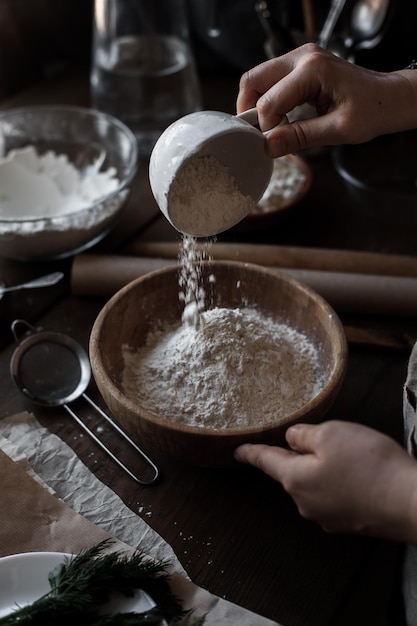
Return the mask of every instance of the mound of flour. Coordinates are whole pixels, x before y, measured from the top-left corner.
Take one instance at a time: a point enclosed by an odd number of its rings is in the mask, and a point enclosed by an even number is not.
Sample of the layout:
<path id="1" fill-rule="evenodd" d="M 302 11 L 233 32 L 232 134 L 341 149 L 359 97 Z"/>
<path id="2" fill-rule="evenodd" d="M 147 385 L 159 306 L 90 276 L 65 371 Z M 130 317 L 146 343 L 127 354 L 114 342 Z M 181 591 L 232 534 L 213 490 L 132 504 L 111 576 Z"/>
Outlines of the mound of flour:
<path id="1" fill-rule="evenodd" d="M 131 400 L 163 418 L 189 425 L 219 430 L 229 427 L 242 427 L 266 424 L 303 406 L 319 392 L 322 386 L 319 374 L 319 361 L 316 349 L 304 335 L 285 324 L 278 323 L 254 309 L 236 309 L 217 308 L 201 313 L 199 326 L 179 324 L 149 334 L 145 345 L 137 352 L 127 346 L 123 347 L 124 367 L 122 383 L 126 394 Z"/>

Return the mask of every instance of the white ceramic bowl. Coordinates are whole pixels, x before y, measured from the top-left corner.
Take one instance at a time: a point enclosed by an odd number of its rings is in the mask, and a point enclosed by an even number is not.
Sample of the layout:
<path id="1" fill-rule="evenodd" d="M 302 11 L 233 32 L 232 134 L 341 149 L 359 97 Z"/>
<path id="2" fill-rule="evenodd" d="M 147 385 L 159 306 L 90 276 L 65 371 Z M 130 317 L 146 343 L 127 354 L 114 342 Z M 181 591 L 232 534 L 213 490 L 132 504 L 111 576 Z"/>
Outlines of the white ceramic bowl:
<path id="1" fill-rule="evenodd" d="M 24 607 L 38 600 L 50 591 L 49 575 L 55 568 L 64 563 L 67 559 L 71 559 L 74 555 L 68 553 L 48 552 L 30 552 L 10 555 L 0 558 L 0 617 L 11 615 L 19 607 Z M 137 590 L 130 598 L 120 594 L 112 594 L 110 601 L 105 605 L 106 613 L 127 612 L 143 612 L 154 607 L 155 603 L 149 595 L 141 590 Z M 167 626 L 166 620 L 162 620 L 159 626 Z"/>
<path id="2" fill-rule="evenodd" d="M 268 157 L 265 151 L 265 138 L 261 131 L 254 126 L 257 121 L 255 109 L 238 116 L 216 111 L 202 111 L 193 113 L 181 118 L 172 124 L 162 133 L 153 150 L 150 158 L 149 175 L 152 192 L 161 211 L 174 227 L 181 232 L 195 236 L 211 236 L 228 229 L 245 217 L 251 209 L 246 205 L 242 205 L 242 210 L 238 215 L 234 215 L 230 221 L 220 221 L 215 227 L 203 228 L 190 232 L 172 211 L 168 201 L 170 189 L 179 172 L 191 157 L 213 156 L 222 164 L 227 167 L 239 190 L 245 196 L 251 196 L 255 204 L 263 194 L 270 180 L 274 161 Z"/>
<path id="3" fill-rule="evenodd" d="M 129 185 L 136 173 L 138 156 L 137 142 L 132 132 L 116 118 L 92 109 L 66 106 L 37 106 L 6 110 L 0 113 L 0 176 L 6 161 L 6 167 L 3 171 L 3 180 L 7 183 L 9 197 L 0 199 L 0 257 L 21 260 L 40 260 L 66 257 L 92 246 L 105 236 L 114 226 L 129 192 Z M 92 182 L 92 177 L 105 172 L 104 177 L 114 168 L 114 175 L 111 190 L 100 187 L 74 210 L 70 210 L 64 215 L 55 200 L 51 203 L 51 194 L 44 193 L 54 176 L 58 187 L 66 188 L 71 178 L 66 169 L 66 177 L 63 181 L 54 155 L 61 155 L 67 165 L 85 181 Z M 13 187 L 10 176 L 10 156 L 13 151 L 19 152 L 32 145 L 39 157 L 52 152 L 52 166 L 47 169 L 43 182 L 46 186 L 40 190 L 38 171 L 27 171 L 23 177 L 21 171 L 11 171 L 17 184 Z M 32 197 L 37 202 L 49 201 L 48 211 L 34 203 L 33 214 L 28 213 Z M 23 208 L 18 203 L 24 201 L 27 206 Z M 7 208 L 8 199 L 12 208 Z M 6 204 L 1 203 L 5 198 Z"/>

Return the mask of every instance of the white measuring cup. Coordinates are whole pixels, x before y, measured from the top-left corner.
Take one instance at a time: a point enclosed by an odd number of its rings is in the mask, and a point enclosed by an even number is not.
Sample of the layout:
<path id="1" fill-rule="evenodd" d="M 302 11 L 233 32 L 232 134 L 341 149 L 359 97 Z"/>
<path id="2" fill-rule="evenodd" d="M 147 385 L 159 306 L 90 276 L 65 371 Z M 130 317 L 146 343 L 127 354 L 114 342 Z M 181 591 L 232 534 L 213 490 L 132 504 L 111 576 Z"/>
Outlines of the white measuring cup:
<path id="1" fill-rule="evenodd" d="M 258 127 L 257 109 L 251 109 L 237 116 L 217 111 L 201 111 L 189 114 L 172 123 L 162 134 L 155 145 L 150 157 L 149 178 L 152 191 L 161 212 L 176 229 L 184 234 L 199 237 L 211 236 L 228 229 L 245 217 L 263 194 L 269 183 L 273 167 L 273 160 L 265 153 L 265 137 Z M 222 215 L 219 206 L 219 219 L 212 215 L 198 220 L 198 228 L 194 224 L 194 220 L 188 220 L 175 214 L 170 203 L 170 189 L 178 174 L 190 158 L 212 156 L 228 169 L 242 195 L 251 199 L 251 203 L 246 202 L 229 216 Z M 213 192 L 217 181 L 213 179 Z M 192 202 L 189 209 L 193 211 Z"/>

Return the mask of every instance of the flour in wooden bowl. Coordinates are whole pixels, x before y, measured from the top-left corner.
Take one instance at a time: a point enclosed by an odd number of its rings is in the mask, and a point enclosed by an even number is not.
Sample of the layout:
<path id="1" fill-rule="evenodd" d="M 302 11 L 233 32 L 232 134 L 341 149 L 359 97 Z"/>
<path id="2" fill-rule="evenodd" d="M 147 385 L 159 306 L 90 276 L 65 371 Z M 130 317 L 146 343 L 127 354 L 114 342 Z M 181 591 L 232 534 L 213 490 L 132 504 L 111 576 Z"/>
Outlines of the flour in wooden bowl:
<path id="1" fill-rule="evenodd" d="M 215 308 L 201 313 L 199 326 L 178 323 L 149 334 L 145 345 L 136 352 L 126 346 L 123 350 L 124 366 L 122 382 L 125 394 L 135 403 L 164 419 L 188 425 L 217 430 L 258 426 L 270 423 L 299 409 L 311 400 L 323 387 L 316 347 L 305 335 L 283 323 L 277 322 L 255 309 L 243 308 L 235 309 Z"/>

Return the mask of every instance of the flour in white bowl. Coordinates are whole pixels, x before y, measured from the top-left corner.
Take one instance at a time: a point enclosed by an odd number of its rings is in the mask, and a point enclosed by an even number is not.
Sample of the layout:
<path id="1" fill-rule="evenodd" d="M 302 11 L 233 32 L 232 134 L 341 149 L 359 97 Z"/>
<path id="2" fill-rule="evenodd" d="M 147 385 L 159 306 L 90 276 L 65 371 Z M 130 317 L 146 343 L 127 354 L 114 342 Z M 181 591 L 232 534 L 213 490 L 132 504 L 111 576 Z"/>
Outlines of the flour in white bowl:
<path id="1" fill-rule="evenodd" d="M 199 326 L 178 323 L 149 334 L 145 345 L 136 352 L 124 345 L 123 352 L 124 359 L 123 384 L 124 392 L 132 401 L 164 419 L 196 427 L 205 427 L 215 430 L 230 428 L 254 427 L 269 424 L 299 409 L 312 399 L 322 388 L 323 382 L 320 377 L 319 356 L 316 348 L 305 335 L 283 323 L 275 321 L 258 310 L 249 308 L 239 309 L 215 308 L 201 313 Z"/>
<path id="2" fill-rule="evenodd" d="M 252 197 L 241 192 L 228 167 L 211 154 L 206 156 L 193 156 L 187 159 L 179 170 L 170 187 L 168 195 L 168 202 L 170 218 L 177 229 L 184 234 L 199 237 L 205 237 L 214 235 L 228 229 L 246 216 L 255 204 Z"/>
<path id="3" fill-rule="evenodd" d="M 47 218 L 61 216 L 80 211 L 91 205 L 99 199 L 106 196 L 116 190 L 119 184 L 115 169 L 111 168 L 104 172 L 95 172 L 86 176 L 71 163 L 66 155 L 49 151 L 42 155 L 38 154 L 33 145 L 25 148 L 11 151 L 7 156 L 0 159 L 0 219 L 24 219 Z"/>

